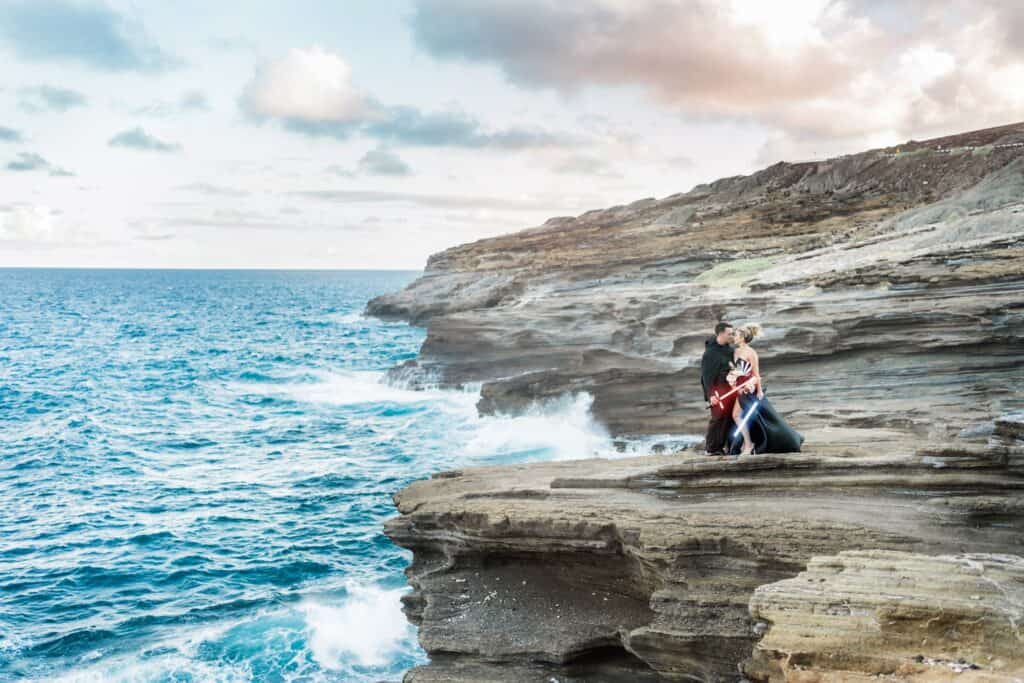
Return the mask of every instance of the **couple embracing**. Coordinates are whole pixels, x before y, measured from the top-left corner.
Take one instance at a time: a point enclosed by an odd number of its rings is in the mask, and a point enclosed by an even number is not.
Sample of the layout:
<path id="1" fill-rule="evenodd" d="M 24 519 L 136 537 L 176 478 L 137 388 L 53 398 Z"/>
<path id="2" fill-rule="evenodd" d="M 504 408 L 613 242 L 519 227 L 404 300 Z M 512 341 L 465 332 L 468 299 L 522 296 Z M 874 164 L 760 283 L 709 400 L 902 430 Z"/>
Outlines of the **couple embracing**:
<path id="1" fill-rule="evenodd" d="M 726 322 L 719 322 L 715 328 L 715 335 L 706 340 L 701 366 L 704 397 L 711 411 L 706 438 L 706 454 L 711 455 L 799 452 L 805 438 L 790 427 L 774 408 L 765 396 L 761 378 L 759 359 L 751 344 L 761 331 L 761 325 L 749 324 L 736 328 Z"/>

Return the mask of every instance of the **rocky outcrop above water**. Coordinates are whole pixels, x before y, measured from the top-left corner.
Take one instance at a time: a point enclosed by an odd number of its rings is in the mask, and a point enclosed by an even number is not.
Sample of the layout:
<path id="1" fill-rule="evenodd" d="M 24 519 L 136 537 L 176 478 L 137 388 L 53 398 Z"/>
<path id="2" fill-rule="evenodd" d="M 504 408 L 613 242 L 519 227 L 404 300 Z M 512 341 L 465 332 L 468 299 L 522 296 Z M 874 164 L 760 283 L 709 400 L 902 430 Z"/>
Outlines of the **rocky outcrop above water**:
<path id="1" fill-rule="evenodd" d="M 414 552 L 406 609 L 432 662 L 407 674 L 408 681 L 861 680 L 881 676 L 934 680 L 1014 680 L 1021 662 L 1010 651 L 1022 643 L 1018 615 L 1024 530 L 1024 123 L 817 162 L 775 165 L 752 175 L 725 179 L 679 194 L 552 220 L 537 228 L 449 249 L 432 257 L 423 276 L 404 290 L 372 300 L 367 313 L 426 326 L 428 336 L 417 359 L 391 370 L 391 379 L 411 386 L 480 384 L 482 413 L 513 413 L 564 394 L 590 393 L 594 415 L 618 436 L 702 434 L 707 419 L 696 366 L 715 321 L 761 322 L 766 333 L 757 340 L 766 390 L 776 408 L 806 437 L 805 453 L 719 461 L 688 452 L 622 460 L 593 460 L 464 470 L 416 483 L 395 496 L 401 515 L 386 525 L 391 539 Z M 929 633 L 915 650 L 912 636 Z"/>
<path id="2" fill-rule="evenodd" d="M 820 680 L 794 677 L 786 669 L 849 669 L 870 673 L 895 670 L 918 654 L 943 661 L 965 658 L 986 673 L 1004 673 L 1022 662 L 1021 595 L 1024 545 L 1024 449 L 980 448 L 921 452 L 903 457 L 865 457 L 842 448 L 812 453 L 722 460 L 687 454 L 466 469 L 415 483 L 395 496 L 401 515 L 387 523 L 386 534 L 414 553 L 405 605 L 433 662 L 408 674 L 407 681 L 738 680 L 742 668 L 750 680 Z M 946 629 L 914 630 L 942 611 Z M 898 551 L 903 554 L 843 554 L 851 548 Z M 963 639 L 953 644 L 943 633 L 962 624 Z M 903 638 L 891 651 L 879 645 L 896 632 Z M 877 621 L 899 614 L 905 621 L 891 628 Z M 916 632 L 932 643 L 911 647 Z M 968 573 L 956 577 L 946 564 Z M 957 560 L 943 556 L 970 552 Z"/>
<path id="3" fill-rule="evenodd" d="M 1024 124 L 811 163 L 779 164 L 749 176 L 724 179 L 684 193 L 552 220 L 540 227 L 453 248 L 431 257 L 424 275 L 404 290 L 369 302 L 368 314 L 411 321 L 427 327 L 427 338 L 417 359 L 391 372 L 394 379 L 413 385 L 482 383 L 481 412 L 516 412 L 532 402 L 579 391 L 592 394 L 594 414 L 616 434 L 701 433 L 705 415 L 696 364 L 716 320 L 761 322 L 765 335 L 756 341 L 772 402 L 802 428 L 851 427 L 944 438 L 1024 406 L 1011 375 L 1024 359 Z"/>

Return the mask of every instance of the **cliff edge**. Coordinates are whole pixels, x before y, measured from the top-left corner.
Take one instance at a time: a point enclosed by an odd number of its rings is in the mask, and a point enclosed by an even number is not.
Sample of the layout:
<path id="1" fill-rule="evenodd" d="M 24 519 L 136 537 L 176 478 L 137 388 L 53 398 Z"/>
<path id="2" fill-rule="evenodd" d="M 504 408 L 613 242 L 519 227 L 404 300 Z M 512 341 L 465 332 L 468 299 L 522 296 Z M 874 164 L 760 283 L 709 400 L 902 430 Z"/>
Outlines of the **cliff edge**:
<path id="1" fill-rule="evenodd" d="M 800 454 L 724 459 L 679 455 L 473 468 L 414 483 L 395 497 L 401 515 L 386 524 L 386 534 L 415 555 L 407 574 L 413 590 L 403 601 L 432 662 L 407 674 L 408 682 L 435 681 L 792 681 L 863 680 L 912 672 L 923 680 L 946 680 L 954 663 L 990 681 L 1020 681 L 1024 668 L 1024 440 L 1013 446 L 980 444 L 958 449 L 866 457 L 842 448 Z"/>
<path id="2" fill-rule="evenodd" d="M 566 393 L 589 392 L 596 417 L 618 436 L 702 433 L 706 420 L 697 368 L 704 340 L 716 320 L 761 322 L 766 333 L 756 341 L 771 402 L 806 438 L 805 453 L 718 461 L 687 452 L 672 455 L 481 468 L 439 475 L 396 494 L 400 515 L 387 524 L 388 536 L 414 553 L 406 609 L 432 662 L 408 673 L 407 681 L 628 681 L 1023 680 L 1024 501 L 1024 123 L 815 162 L 775 165 L 749 176 L 723 179 L 676 195 L 550 220 L 541 227 L 453 248 L 431 257 L 425 274 L 404 290 L 371 300 L 367 313 L 426 326 L 428 336 L 417 359 L 391 370 L 392 379 L 414 385 L 481 384 L 482 413 L 512 413 Z"/>

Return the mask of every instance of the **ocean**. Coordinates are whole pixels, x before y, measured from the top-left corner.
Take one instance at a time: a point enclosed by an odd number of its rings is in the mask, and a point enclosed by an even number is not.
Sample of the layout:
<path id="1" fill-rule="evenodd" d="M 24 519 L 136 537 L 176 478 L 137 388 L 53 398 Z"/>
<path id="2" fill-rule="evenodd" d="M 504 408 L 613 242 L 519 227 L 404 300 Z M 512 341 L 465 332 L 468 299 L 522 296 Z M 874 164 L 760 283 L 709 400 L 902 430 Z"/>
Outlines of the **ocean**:
<path id="1" fill-rule="evenodd" d="M 569 398 L 518 417 L 477 417 L 478 389 L 414 391 L 385 383 L 385 369 L 416 355 L 425 333 L 409 325 L 366 318 L 360 313 L 371 296 L 402 288 L 419 273 L 351 271 L 183 271 L 0 269 L 0 680 L 119 681 L 390 681 L 427 658 L 400 609 L 409 555 L 382 535 L 382 522 L 395 513 L 390 496 L 413 480 L 459 466 L 617 454 L 612 441 L 590 415 L 588 396 Z"/>

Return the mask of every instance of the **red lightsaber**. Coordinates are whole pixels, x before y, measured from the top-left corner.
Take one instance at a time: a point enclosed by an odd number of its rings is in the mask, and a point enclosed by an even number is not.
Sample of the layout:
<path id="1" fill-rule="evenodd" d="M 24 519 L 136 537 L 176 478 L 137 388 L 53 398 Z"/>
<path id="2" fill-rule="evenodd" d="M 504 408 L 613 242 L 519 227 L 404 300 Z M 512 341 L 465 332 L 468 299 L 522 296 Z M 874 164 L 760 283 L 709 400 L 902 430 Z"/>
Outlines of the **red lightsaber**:
<path id="1" fill-rule="evenodd" d="M 754 374 L 752 364 L 745 358 L 737 359 L 735 363 L 729 363 L 730 368 L 727 377 L 728 382 L 731 385 L 744 375 L 751 374 L 750 378 L 736 385 L 731 390 L 719 396 L 717 388 L 713 387 L 714 391 L 709 400 L 711 404 L 713 414 L 717 418 L 724 412 L 723 401 L 735 393 L 749 387 L 756 385 L 760 379 L 759 375 Z"/>
<path id="2" fill-rule="evenodd" d="M 710 400 L 712 409 L 715 415 L 719 415 L 723 410 L 723 401 L 735 393 L 744 389 L 744 388 L 756 386 L 756 382 L 760 379 L 758 375 L 754 375 L 749 379 L 739 384 L 724 394 L 719 395 L 717 390 L 713 393 Z"/>
<path id="3" fill-rule="evenodd" d="M 721 396 L 718 395 L 717 390 L 711 397 L 715 399 L 720 403 L 725 398 L 747 386 L 756 383 L 759 377 L 755 375 L 748 380 L 738 385 Z"/>

